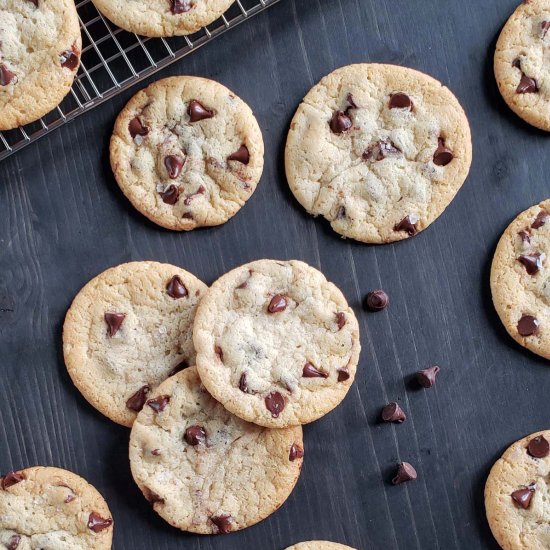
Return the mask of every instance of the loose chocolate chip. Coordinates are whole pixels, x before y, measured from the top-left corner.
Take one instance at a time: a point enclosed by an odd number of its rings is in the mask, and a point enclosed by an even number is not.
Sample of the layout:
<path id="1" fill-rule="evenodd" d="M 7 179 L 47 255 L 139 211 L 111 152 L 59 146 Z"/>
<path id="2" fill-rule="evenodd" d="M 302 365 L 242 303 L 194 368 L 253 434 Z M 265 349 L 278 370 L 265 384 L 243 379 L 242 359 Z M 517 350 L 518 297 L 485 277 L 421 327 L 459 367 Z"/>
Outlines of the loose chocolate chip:
<path id="1" fill-rule="evenodd" d="M 352 122 L 349 116 L 345 112 L 341 111 L 336 111 L 333 115 L 329 123 L 331 131 L 336 134 L 341 134 L 349 130 L 352 126 Z"/>
<path id="2" fill-rule="evenodd" d="M 550 445 L 547 439 L 542 435 L 540 435 L 530 440 L 527 447 L 527 451 L 529 455 L 535 458 L 543 458 L 547 457 L 550 453 Z"/>
<path id="3" fill-rule="evenodd" d="M 369 310 L 374 311 L 380 311 L 386 308 L 389 303 L 389 296 L 381 289 L 380 289 L 369 292 L 367 295 L 366 302 L 366 306 Z"/>
<path id="4" fill-rule="evenodd" d="M 228 514 L 223 514 L 225 515 L 215 516 L 211 517 L 211 521 L 217 528 L 219 534 L 227 534 L 231 532 L 231 523 L 233 518 Z"/>
<path id="5" fill-rule="evenodd" d="M 392 483 L 395 485 L 417 479 L 417 472 L 411 464 L 407 462 L 403 462 L 398 465 L 397 473 L 393 479 L 392 478 Z"/>
<path id="6" fill-rule="evenodd" d="M 337 312 L 335 315 L 338 328 L 338 330 L 340 330 L 345 326 L 346 322 L 346 316 L 344 312 Z"/>
<path id="7" fill-rule="evenodd" d="M 17 82 L 17 77 L 15 73 L 8 69 L 5 64 L 0 64 L 0 86 L 6 86 L 13 82 Z"/>
<path id="8" fill-rule="evenodd" d="M 530 505 L 531 501 L 536 490 L 536 483 L 532 483 L 524 488 L 512 492 L 511 497 L 516 504 L 523 509 L 528 509 Z"/>
<path id="9" fill-rule="evenodd" d="M 184 297 L 188 295 L 188 291 L 187 289 L 178 275 L 176 275 L 171 278 L 166 287 L 167 294 L 171 297 L 175 299 L 179 299 Z"/>
<path id="10" fill-rule="evenodd" d="M 306 378 L 314 378 L 318 377 L 322 378 L 326 378 L 328 377 L 328 373 L 318 370 L 315 366 L 308 362 L 303 368 L 303 377 Z"/>
<path id="11" fill-rule="evenodd" d="M 206 441 L 206 437 L 207 435 L 205 429 L 198 425 L 194 425 L 187 428 L 184 435 L 184 438 L 187 443 L 192 446 L 196 446 L 202 443 L 203 445 Z"/>
<path id="12" fill-rule="evenodd" d="M 179 196 L 181 192 L 180 188 L 172 184 L 171 183 L 164 191 L 159 193 L 163 202 L 170 205 L 174 205 L 177 203 Z"/>
<path id="13" fill-rule="evenodd" d="M 535 229 L 539 229 L 540 227 L 544 226 L 547 220 L 547 219 L 550 215 L 547 211 L 543 210 L 541 210 L 536 217 L 531 226 L 531 228 Z"/>
<path id="14" fill-rule="evenodd" d="M 170 396 L 162 395 L 158 397 L 147 401 L 147 405 L 153 409 L 157 413 L 164 411 L 170 400 Z"/>
<path id="15" fill-rule="evenodd" d="M 172 376 L 180 372 L 185 369 L 189 366 L 188 362 L 185 360 L 183 360 L 170 371 L 169 376 Z"/>
<path id="16" fill-rule="evenodd" d="M 250 158 L 249 149 L 243 144 L 237 151 L 228 156 L 228 160 L 236 161 L 241 163 L 245 165 L 248 165 Z"/>
<path id="17" fill-rule="evenodd" d="M 176 155 L 167 155 L 164 160 L 164 164 L 170 179 L 176 179 L 180 175 L 185 162 L 185 159 L 180 156 Z"/>
<path id="18" fill-rule="evenodd" d="M 3 490 L 5 490 L 10 487 L 26 479 L 24 473 L 19 471 L 11 471 L 4 475 L 1 480 L 1 486 Z"/>
<path id="19" fill-rule="evenodd" d="M 539 328 L 539 323 L 538 319 L 531 315 L 524 314 L 518 322 L 517 327 L 518 332 L 521 336 L 525 337 L 533 335 L 537 333 Z"/>
<path id="20" fill-rule="evenodd" d="M 89 529 L 90 529 L 96 533 L 98 533 L 107 528 L 111 526 L 113 522 L 111 518 L 102 518 L 98 513 L 92 512 L 89 516 L 87 525 Z"/>
<path id="21" fill-rule="evenodd" d="M 272 415 L 273 418 L 278 418 L 280 414 L 283 410 L 285 406 L 285 401 L 283 396 L 278 392 L 272 392 L 265 397 L 265 403 L 266 407 Z"/>
<path id="22" fill-rule="evenodd" d="M 380 140 L 370 146 L 363 152 L 362 156 L 363 160 L 367 161 L 371 161 L 375 162 L 380 161 L 391 155 L 396 155 L 402 152 L 388 139 L 384 140 Z"/>
<path id="23" fill-rule="evenodd" d="M 61 66 L 72 71 L 77 68 L 79 62 L 79 58 L 78 54 L 75 49 L 73 45 L 73 49 L 64 51 L 60 54 L 59 59 Z"/>
<path id="24" fill-rule="evenodd" d="M 192 6 L 189 0 L 172 0 L 171 6 L 171 10 L 172 14 L 176 15 L 178 14 L 185 13 L 191 10 Z"/>
<path id="25" fill-rule="evenodd" d="M 18 547 L 21 540 L 21 536 L 17 534 L 13 534 L 8 541 L 7 546 L 6 545 L 7 550 L 16 550 Z"/>
<path id="26" fill-rule="evenodd" d="M 530 239 L 530 235 L 527 230 L 522 230 L 518 232 L 518 234 L 522 242 L 523 243 L 530 244 L 531 240 Z"/>
<path id="27" fill-rule="evenodd" d="M 406 94 L 402 92 L 396 92 L 390 95 L 389 108 L 392 109 L 396 108 L 412 110 L 413 104 L 411 98 Z"/>
<path id="28" fill-rule="evenodd" d="M 192 100 L 189 105 L 188 109 L 188 113 L 190 118 L 190 122 L 194 123 L 202 120 L 211 118 L 214 116 L 214 112 L 204 107 L 201 103 L 196 100 Z"/>
<path id="29" fill-rule="evenodd" d="M 268 311 L 271 313 L 277 313 L 285 310 L 288 304 L 285 296 L 280 294 L 276 294 L 271 300 L 268 306 Z"/>
<path id="30" fill-rule="evenodd" d="M 430 388 L 434 386 L 436 381 L 436 378 L 441 369 L 439 366 L 434 366 L 422 370 L 416 373 L 416 379 L 419 385 L 425 388 Z"/>
<path id="31" fill-rule="evenodd" d="M 454 156 L 453 152 L 445 146 L 445 140 L 441 136 L 438 140 L 438 146 L 434 154 L 433 159 L 434 164 L 438 166 L 445 166 L 449 164 L 453 160 Z"/>
<path id="32" fill-rule="evenodd" d="M 126 402 L 126 407 L 131 410 L 137 412 L 141 411 L 146 401 L 146 397 L 150 390 L 151 389 L 149 385 L 144 385 L 131 396 Z"/>
<path id="33" fill-rule="evenodd" d="M 224 362 L 223 361 L 223 351 L 221 347 L 217 345 L 214 348 L 214 350 L 215 354 L 219 357 L 220 361 Z"/>
<path id="34" fill-rule="evenodd" d="M 522 73 L 521 79 L 516 90 L 516 94 L 534 93 L 538 92 L 538 86 L 536 80 Z"/>
<path id="35" fill-rule="evenodd" d="M 303 458 L 304 456 L 304 452 L 302 448 L 297 444 L 293 443 L 290 449 L 289 456 L 289 460 L 291 461 L 295 461 L 296 459 Z"/>
<path id="36" fill-rule="evenodd" d="M 382 409 L 381 416 L 382 420 L 385 422 L 403 423 L 407 418 L 405 413 L 399 405 L 395 402 L 391 402 Z"/>
<path id="37" fill-rule="evenodd" d="M 529 275 L 534 275 L 539 272 L 543 265 L 543 261 L 545 260 L 545 253 L 535 253 L 530 255 L 523 255 L 519 256 L 518 261 L 524 266 L 526 270 Z"/>
<path id="38" fill-rule="evenodd" d="M 250 393 L 249 389 L 248 384 L 246 373 L 242 373 L 239 380 L 239 389 L 244 393 Z"/>
<path id="39" fill-rule="evenodd" d="M 129 122 L 128 129 L 130 134 L 132 138 L 134 138 L 139 135 L 140 136 L 146 136 L 149 132 L 149 127 L 143 126 L 139 118 L 135 117 Z"/>
<path id="40" fill-rule="evenodd" d="M 350 378 L 350 374 L 348 369 L 346 368 L 340 368 L 342 369 L 338 369 L 338 382 L 343 382 L 349 379 Z"/>
<path id="41" fill-rule="evenodd" d="M 415 214 L 410 214 L 405 216 L 401 221 L 394 226 L 394 231 L 402 231 L 406 232 L 410 236 L 414 236 L 418 231 L 417 224 L 419 220 L 418 216 Z"/>
<path id="42" fill-rule="evenodd" d="M 161 454 L 161 453 L 160 449 L 156 448 L 158 449 L 153 449 L 151 452 L 152 455 L 155 456 L 160 456 Z"/>
<path id="43" fill-rule="evenodd" d="M 107 333 L 110 338 L 114 337 L 119 330 L 124 320 L 125 320 L 126 314 L 122 313 L 106 312 L 104 315 L 104 319 L 108 326 L 108 330 Z"/>

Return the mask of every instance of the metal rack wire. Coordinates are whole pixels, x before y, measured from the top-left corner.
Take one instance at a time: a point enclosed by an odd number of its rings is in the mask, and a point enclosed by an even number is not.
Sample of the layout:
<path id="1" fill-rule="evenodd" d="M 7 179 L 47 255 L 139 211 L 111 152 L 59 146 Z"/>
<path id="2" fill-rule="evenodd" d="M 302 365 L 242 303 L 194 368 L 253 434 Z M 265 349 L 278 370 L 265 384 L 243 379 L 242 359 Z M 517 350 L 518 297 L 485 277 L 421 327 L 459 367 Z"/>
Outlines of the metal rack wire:
<path id="1" fill-rule="evenodd" d="M 281 0 L 237 0 L 220 19 L 190 36 L 163 38 L 148 38 L 124 31 L 113 25 L 96 10 L 91 0 L 81 0 L 77 5 L 83 43 L 80 67 L 71 91 L 57 108 L 36 122 L 5 132 L 0 132 L 0 161 L 55 129 L 125 90 L 136 83 L 204 45 L 223 33 L 271 6 Z"/>

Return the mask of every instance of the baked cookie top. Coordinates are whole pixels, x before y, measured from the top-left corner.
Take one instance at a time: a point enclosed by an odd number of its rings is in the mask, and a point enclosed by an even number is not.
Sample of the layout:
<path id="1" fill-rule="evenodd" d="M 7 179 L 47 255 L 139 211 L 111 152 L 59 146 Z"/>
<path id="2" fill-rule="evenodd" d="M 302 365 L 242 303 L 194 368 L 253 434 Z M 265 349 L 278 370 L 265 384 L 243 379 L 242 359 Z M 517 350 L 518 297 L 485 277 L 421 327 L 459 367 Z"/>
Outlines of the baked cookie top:
<path id="1" fill-rule="evenodd" d="M 491 268 L 491 288 L 494 305 L 507 331 L 518 343 L 537 354 L 550 359 L 550 273 L 548 269 L 548 256 L 550 252 L 550 199 L 532 207 L 518 215 L 504 232 L 497 246 Z"/>
<path id="2" fill-rule="evenodd" d="M 191 34 L 216 20 L 233 4 L 235 0 L 97 0 L 93 0 L 94 5 L 109 19 L 118 26 L 130 32 L 149 37 L 165 37 Z"/>
<path id="3" fill-rule="evenodd" d="M 224 275 L 213 284 L 198 308 L 194 326 L 193 337 L 197 355 L 197 365 L 202 380 L 208 391 L 230 411 L 245 420 L 269 427 L 281 427 L 308 423 L 326 414 L 343 400 L 354 379 L 360 351 L 358 322 L 340 290 L 326 279 L 322 273 L 302 262 L 292 261 L 259 260 L 242 266 Z"/>
<path id="4" fill-rule="evenodd" d="M 497 42 L 494 61 L 495 75 L 500 92 L 508 105 L 516 114 L 529 123 L 543 130 L 550 131 L 550 59 L 549 55 L 550 47 L 550 0 L 529 0 L 522 3 L 508 20 L 501 33 Z"/>
<path id="5" fill-rule="evenodd" d="M 157 513 L 172 525 L 186 531 L 204 534 L 223 534 L 239 530 L 259 522 L 278 509 L 290 494 L 299 476 L 303 458 L 302 427 L 272 430 L 248 423 L 234 416 L 210 396 L 201 383 L 196 367 L 191 367 L 165 381 L 154 391 L 133 425 L 130 440 L 130 461 L 132 473 L 136 482 Z"/>
<path id="6" fill-rule="evenodd" d="M 548 477 L 550 473 L 549 443 L 550 439 L 550 430 L 545 430 L 526 437 L 510 446 L 492 468 L 486 483 L 485 492 L 485 505 L 488 522 L 495 538 L 503 550 L 529 550 L 550 548 L 550 533 L 548 526 L 550 511 L 548 500 Z"/>
<path id="7" fill-rule="evenodd" d="M 414 70 L 398 66 L 377 64 L 360 64 L 342 67 L 322 79 L 305 97 L 292 120 L 286 146 L 285 158 L 287 179 L 296 198 L 309 213 L 324 216 L 335 231 L 346 237 L 369 243 L 383 243 L 404 239 L 424 229 L 440 215 L 455 196 L 468 174 L 472 155 L 471 137 L 468 120 L 458 101 L 450 91 L 433 78 Z"/>
<path id="8" fill-rule="evenodd" d="M 113 532 L 113 521 L 107 504 L 97 490 L 82 478 L 72 472 L 52 467 L 34 467 L 9 473 L 0 478 L 0 546 L 13 550 L 53 549 L 58 550 L 111 550 Z"/>
<path id="9" fill-rule="evenodd" d="M 79 24 L 75 4 L 70 0 L 0 0 L 0 130 L 7 130 L 36 120 L 55 108 L 69 91 L 80 63 L 81 41 Z"/>
<path id="10" fill-rule="evenodd" d="M 222 224 L 234 215 L 252 195 L 262 174 L 264 149 L 261 132 L 250 108 L 230 91 L 219 83 L 202 78 L 181 76 L 163 79 L 154 83 L 134 96 L 118 116 L 110 146 L 111 165 L 117 181 L 122 190 L 136 208 L 155 223 L 173 230 L 190 230 L 200 226 L 210 226 Z"/>
<path id="11" fill-rule="evenodd" d="M 289 547 L 285 550 L 354 550 L 353 548 L 337 543 L 326 541 L 306 541 Z"/>
<path id="12" fill-rule="evenodd" d="M 63 347 L 66 366 L 74 383 L 84 396 L 94 407 L 117 423 L 130 427 L 152 390 L 170 375 L 195 362 L 195 353 L 192 340 L 192 327 L 196 308 L 207 287 L 191 273 L 172 265 L 146 261 L 122 264 L 107 270 L 88 282 L 75 298 L 66 316 L 63 331 Z"/>

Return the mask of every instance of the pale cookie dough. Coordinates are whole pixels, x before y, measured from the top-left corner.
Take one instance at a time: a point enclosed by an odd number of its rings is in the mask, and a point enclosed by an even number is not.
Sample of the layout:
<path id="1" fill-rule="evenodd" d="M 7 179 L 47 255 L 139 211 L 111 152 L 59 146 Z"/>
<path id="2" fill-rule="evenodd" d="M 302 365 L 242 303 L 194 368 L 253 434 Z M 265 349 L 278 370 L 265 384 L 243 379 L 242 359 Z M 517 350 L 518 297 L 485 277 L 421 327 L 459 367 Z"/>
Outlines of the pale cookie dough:
<path id="1" fill-rule="evenodd" d="M 136 482 L 157 513 L 170 524 L 183 530 L 201 534 L 223 534 L 248 527 L 264 519 L 278 509 L 289 496 L 299 477 L 303 459 L 302 427 L 272 430 L 248 423 L 231 414 L 208 394 L 201 382 L 195 367 L 191 367 L 163 382 L 153 393 L 133 425 L 130 440 L 130 461 L 132 473 Z"/>
<path id="2" fill-rule="evenodd" d="M 262 174 L 264 149 L 261 131 L 250 108 L 229 90 L 217 82 L 197 77 L 180 76 L 167 78 L 154 83 L 134 96 L 118 116 L 110 146 L 111 165 L 116 179 L 123 192 L 137 209 L 155 223 L 172 230 L 189 230 L 202 226 L 212 226 L 224 223 L 238 211 L 252 195 Z"/>
<path id="3" fill-rule="evenodd" d="M 377 64 L 358 64 L 340 68 L 322 79 L 305 97 L 292 120 L 286 146 L 285 159 L 287 179 L 296 198 L 310 214 L 324 216 L 335 231 L 346 237 L 369 243 L 384 243 L 400 240 L 414 235 L 428 226 L 444 211 L 466 179 L 471 164 L 472 150 L 469 123 L 463 110 L 455 96 L 435 79 L 414 70 L 398 66 Z"/>
<path id="4" fill-rule="evenodd" d="M 338 543 L 326 541 L 307 541 L 289 547 L 285 550 L 356 550 L 352 548 Z"/>
<path id="5" fill-rule="evenodd" d="M 550 457 L 548 456 L 550 436 L 550 431 L 546 430 L 528 436 L 510 446 L 492 468 L 485 487 L 485 505 L 488 522 L 495 538 L 503 550 L 550 550 L 550 531 L 548 527 L 550 516 L 548 478 L 550 474 Z"/>
<path id="6" fill-rule="evenodd" d="M 494 305 L 507 331 L 518 343 L 537 354 L 550 359 L 550 274 L 548 260 L 550 252 L 550 199 L 532 207 L 518 215 L 504 232 L 497 246 L 491 268 L 491 288 Z"/>
<path id="7" fill-rule="evenodd" d="M 326 279 L 322 273 L 302 262 L 291 261 L 259 260 L 242 266 L 224 275 L 213 284 L 198 308 L 193 333 L 199 373 L 208 391 L 230 411 L 243 419 L 266 427 L 282 427 L 312 422 L 330 411 L 344 399 L 354 379 L 360 351 L 358 322 L 341 291 Z"/>
<path id="8" fill-rule="evenodd" d="M 113 533 L 113 520 L 106 502 L 96 489 L 76 474 L 65 470 L 53 467 L 33 467 L 9 473 L 0 478 L 0 547 L 12 550 L 107 550 L 111 549 Z"/>
<path id="9" fill-rule="evenodd" d="M 152 37 L 163 37 L 187 35 L 195 32 L 215 21 L 233 4 L 235 0 L 93 0 L 94 6 L 115 24 L 123 29 L 140 35 Z"/>
<path id="10" fill-rule="evenodd" d="M 195 352 L 192 340 L 192 327 L 197 305 L 207 289 L 206 285 L 188 272 L 172 265 L 146 261 L 126 263 L 105 271 L 86 284 L 74 300 L 67 314 L 63 330 L 63 347 L 66 366 L 74 383 L 91 405 L 117 423 L 130 426 L 152 390 L 170 375 L 195 362 Z"/>
<path id="11" fill-rule="evenodd" d="M 78 18 L 75 6 L 72 0 L 0 0 L 0 130 L 8 130 L 35 121 L 56 107 L 70 90 L 80 62 L 81 40 Z"/>
<path id="12" fill-rule="evenodd" d="M 504 27 L 497 42 L 494 61 L 494 70 L 499 89 L 508 106 L 521 118 L 532 125 L 550 132 L 550 33 L 550 0 L 530 0 L 524 2 L 517 8 Z"/>

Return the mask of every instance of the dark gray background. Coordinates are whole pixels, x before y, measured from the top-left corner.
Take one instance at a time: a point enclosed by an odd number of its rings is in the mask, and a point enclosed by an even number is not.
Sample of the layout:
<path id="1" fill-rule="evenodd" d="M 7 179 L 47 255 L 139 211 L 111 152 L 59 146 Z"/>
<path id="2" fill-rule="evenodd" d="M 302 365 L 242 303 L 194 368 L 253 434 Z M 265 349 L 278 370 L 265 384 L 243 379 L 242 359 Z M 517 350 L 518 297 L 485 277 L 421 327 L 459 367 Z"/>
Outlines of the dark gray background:
<path id="1" fill-rule="evenodd" d="M 133 210 L 116 186 L 108 165 L 108 142 L 114 119 L 135 88 L 0 163 L 0 471 L 37 464 L 62 466 L 83 475 L 105 495 L 115 517 L 115 549 L 280 549 L 300 540 L 325 537 L 362 549 L 496 549 L 485 519 L 482 488 L 490 466 L 511 442 L 531 432 L 549 427 L 548 363 L 521 349 L 507 336 L 492 307 L 488 280 L 491 257 L 500 234 L 516 213 L 549 196 L 547 137 L 509 113 L 497 91 L 492 72 L 492 58 L 497 33 L 519 0 L 283 0 L 277 5 L 158 75 L 189 74 L 211 77 L 227 85 L 251 105 L 263 130 L 266 147 L 266 167 L 262 181 L 249 203 L 234 219 L 221 227 L 181 234 L 161 230 Z M 363 349 L 357 379 L 344 403 L 327 417 L 305 428 L 306 458 L 303 473 L 292 496 L 276 514 L 253 528 L 224 537 L 196 537 L 178 532 L 155 515 L 132 482 L 127 459 L 128 431 L 97 414 L 73 387 L 63 366 L 60 328 L 73 295 L 93 276 L 111 266 L 130 260 L 153 259 L 183 266 L 209 283 L 234 266 L 262 257 L 302 259 L 319 268 L 343 290 L 360 319 Z M 340 65 L 364 61 L 390 62 L 415 67 L 443 81 L 456 93 L 471 120 L 474 142 L 474 160 L 469 179 L 442 217 L 421 235 L 399 244 L 374 247 L 339 239 L 323 220 L 314 220 L 302 210 L 287 189 L 282 160 L 285 137 L 290 118 L 303 95 L 320 78 Z M 436 363 L 443 367 L 436 389 L 413 391 L 406 381 L 413 372 Z M 389 400 L 399 400 L 410 419 L 400 426 L 377 424 L 378 409 Z M 382 286 L 392 298 L 389 310 L 376 314 L 364 312 L 361 303 L 367 291 Z M 397 460 L 411 461 L 420 473 L 418 481 L 395 488 L 388 483 Z"/>

